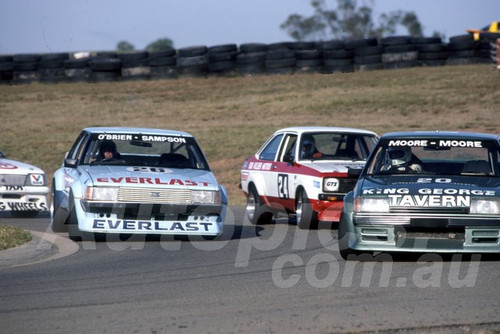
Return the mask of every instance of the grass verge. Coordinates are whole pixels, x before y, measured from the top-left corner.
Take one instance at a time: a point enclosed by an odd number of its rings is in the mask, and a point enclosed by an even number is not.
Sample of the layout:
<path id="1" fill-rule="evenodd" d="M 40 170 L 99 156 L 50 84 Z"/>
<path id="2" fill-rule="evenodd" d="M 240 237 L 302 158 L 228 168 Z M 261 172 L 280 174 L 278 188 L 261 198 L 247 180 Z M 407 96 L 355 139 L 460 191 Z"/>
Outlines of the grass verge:
<path id="1" fill-rule="evenodd" d="M 30 233 L 20 228 L 3 225 L 0 225 L 0 250 L 3 250 L 19 246 L 29 242 L 33 239 Z"/>

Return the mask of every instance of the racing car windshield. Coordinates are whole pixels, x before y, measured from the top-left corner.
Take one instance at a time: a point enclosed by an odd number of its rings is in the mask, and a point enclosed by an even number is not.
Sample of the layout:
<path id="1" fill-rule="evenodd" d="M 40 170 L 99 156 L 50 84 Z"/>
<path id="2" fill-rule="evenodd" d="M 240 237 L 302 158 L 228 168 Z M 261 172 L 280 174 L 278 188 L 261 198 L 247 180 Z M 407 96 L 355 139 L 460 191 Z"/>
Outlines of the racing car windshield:
<path id="1" fill-rule="evenodd" d="M 205 158 L 195 139 L 191 137 L 178 136 L 172 135 L 126 134 L 103 134 L 93 134 L 86 146 L 86 150 L 82 155 L 82 163 L 93 165 L 147 166 L 152 167 L 183 168 L 199 169 L 208 170 L 209 168 Z"/>
<path id="2" fill-rule="evenodd" d="M 319 133 L 313 132 L 302 133 L 300 141 L 298 154 L 299 160 L 349 160 L 353 161 L 362 160 L 366 160 L 371 150 L 375 144 L 376 140 L 375 136 L 352 133 L 341 133 L 323 132 Z"/>
<path id="3" fill-rule="evenodd" d="M 400 174 L 423 174 L 456 175 L 493 176 L 499 176 L 499 150 L 493 142 L 477 140 L 466 140 L 435 138 L 410 139 L 401 139 L 381 140 L 375 151 L 367 169 L 368 174 L 377 175 Z"/>

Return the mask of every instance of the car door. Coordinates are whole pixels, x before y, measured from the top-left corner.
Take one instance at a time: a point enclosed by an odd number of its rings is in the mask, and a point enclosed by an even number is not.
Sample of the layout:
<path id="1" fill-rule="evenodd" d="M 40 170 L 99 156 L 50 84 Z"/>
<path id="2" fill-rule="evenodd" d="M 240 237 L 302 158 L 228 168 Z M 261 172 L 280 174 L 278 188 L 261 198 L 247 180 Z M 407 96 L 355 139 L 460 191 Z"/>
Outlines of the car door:
<path id="1" fill-rule="evenodd" d="M 294 203 L 291 174 L 293 167 L 292 161 L 294 160 L 295 148 L 295 144 L 297 139 L 297 135 L 293 133 L 287 133 L 283 135 L 273 161 L 269 165 L 265 167 L 268 170 L 265 175 L 266 193 L 271 206 L 277 209 L 284 209 L 283 208 L 293 209 Z"/>

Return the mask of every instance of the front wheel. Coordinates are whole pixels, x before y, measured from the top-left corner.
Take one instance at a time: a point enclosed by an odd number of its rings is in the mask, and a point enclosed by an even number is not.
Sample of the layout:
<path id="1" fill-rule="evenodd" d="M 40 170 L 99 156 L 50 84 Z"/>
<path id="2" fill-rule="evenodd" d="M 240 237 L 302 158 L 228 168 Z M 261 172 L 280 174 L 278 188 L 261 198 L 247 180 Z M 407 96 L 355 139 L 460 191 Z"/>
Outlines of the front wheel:
<path id="1" fill-rule="evenodd" d="M 313 209 L 305 190 L 301 190 L 297 195 L 296 204 L 296 215 L 297 225 L 299 229 L 312 229 L 317 227 L 318 225 L 317 213 Z"/>
<path id="2" fill-rule="evenodd" d="M 50 208 L 51 221 L 51 225 L 53 232 L 67 232 L 68 228 L 66 224 L 66 221 L 68 217 L 68 212 L 64 209 L 60 207 L 60 203 L 61 199 L 58 195 L 63 193 L 61 192 L 57 192 L 55 187 L 55 183 L 53 181 L 52 188 L 52 192 Z"/>
<path id="3" fill-rule="evenodd" d="M 349 243 L 349 239 L 352 232 L 348 232 L 347 229 L 347 223 L 346 223 L 344 215 L 342 214 L 339 222 L 338 229 L 338 243 L 339 251 L 341 256 L 344 260 L 348 260 L 349 255 L 357 255 L 360 253 L 350 248 Z"/>
<path id="4" fill-rule="evenodd" d="M 265 204 L 261 200 L 256 189 L 252 186 L 249 190 L 247 197 L 246 211 L 247 217 L 251 224 L 256 225 L 267 224 L 271 223 L 272 219 L 272 212 L 268 210 Z"/>

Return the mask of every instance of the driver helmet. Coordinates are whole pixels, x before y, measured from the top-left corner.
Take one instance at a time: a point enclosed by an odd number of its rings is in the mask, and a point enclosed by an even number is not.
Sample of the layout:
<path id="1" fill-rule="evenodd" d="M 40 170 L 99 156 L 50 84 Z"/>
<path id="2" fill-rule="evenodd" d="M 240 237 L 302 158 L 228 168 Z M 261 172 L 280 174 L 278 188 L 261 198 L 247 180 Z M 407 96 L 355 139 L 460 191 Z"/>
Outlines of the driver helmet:
<path id="1" fill-rule="evenodd" d="M 304 158 L 312 157 L 312 156 L 315 152 L 315 142 L 312 136 L 306 136 L 302 138 L 301 153 L 301 157 Z"/>
<path id="2" fill-rule="evenodd" d="M 104 156 L 104 152 L 110 152 L 114 154 L 118 151 L 116 149 L 116 145 L 113 141 L 109 140 L 105 140 L 101 143 L 100 148 L 100 152 L 101 156 Z"/>
<path id="3" fill-rule="evenodd" d="M 388 153 L 389 151 L 389 157 L 393 166 L 398 166 L 403 165 L 409 162 L 410 162 L 412 155 L 411 148 L 409 147 L 398 147 L 396 148 L 389 148 Z"/>

